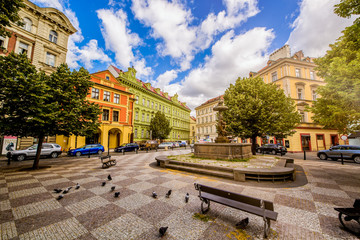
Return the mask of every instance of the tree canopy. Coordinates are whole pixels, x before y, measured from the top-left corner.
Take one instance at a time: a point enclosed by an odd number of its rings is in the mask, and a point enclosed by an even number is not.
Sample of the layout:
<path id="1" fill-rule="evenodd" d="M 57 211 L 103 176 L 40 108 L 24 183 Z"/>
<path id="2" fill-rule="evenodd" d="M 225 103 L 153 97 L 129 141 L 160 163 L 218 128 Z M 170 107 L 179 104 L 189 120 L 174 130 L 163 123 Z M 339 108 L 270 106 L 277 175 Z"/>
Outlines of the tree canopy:
<path id="1" fill-rule="evenodd" d="M 341 133 L 350 133 L 356 130 L 360 130 L 360 33 L 360 22 L 358 17 L 352 26 L 347 27 L 343 32 L 343 34 L 335 43 L 330 45 L 330 50 L 328 50 L 325 56 L 315 60 L 317 73 L 326 82 L 326 86 L 322 86 L 316 91 L 322 96 L 314 104 L 311 110 L 314 114 L 313 120 L 327 128 L 335 128 Z M 360 5 L 359 1 L 349 0 L 342 0 L 339 4 L 335 5 L 335 13 L 342 17 L 349 17 L 353 14 L 360 14 Z"/>
<path id="2" fill-rule="evenodd" d="M 11 36 L 11 32 L 7 31 L 6 28 L 11 26 L 11 23 L 15 23 L 19 25 L 23 24 L 20 17 L 19 18 L 18 12 L 21 8 L 25 6 L 22 0 L 2 0 L 0 6 L 0 36 L 4 37 L 6 36 L 10 37 Z"/>
<path id="3" fill-rule="evenodd" d="M 150 125 L 150 129 L 152 132 L 152 138 L 155 139 L 161 139 L 159 140 L 167 139 L 170 133 L 172 128 L 170 126 L 170 121 L 166 118 L 165 114 L 160 111 L 159 110 L 151 120 Z"/>
<path id="4" fill-rule="evenodd" d="M 293 100 L 285 95 L 282 89 L 280 89 L 274 84 L 267 84 L 259 77 L 254 78 L 238 78 L 235 83 L 231 85 L 225 92 L 224 99 L 225 104 L 229 109 L 222 114 L 226 123 L 226 130 L 234 136 L 252 139 L 252 153 L 256 155 L 256 138 L 268 135 L 279 138 L 283 138 L 289 135 L 293 134 L 293 130 L 300 121 L 300 115 L 296 110 L 295 104 Z"/>
<path id="5" fill-rule="evenodd" d="M 86 132 L 97 129 L 99 125 L 98 119 L 100 112 L 98 105 L 88 102 L 85 98 L 92 84 L 89 80 L 90 76 L 88 72 L 82 68 L 78 71 L 70 71 L 67 65 L 63 64 L 57 68 L 57 70 L 49 76 L 42 72 L 37 72 L 35 67 L 25 55 L 18 55 L 12 52 L 7 56 L 0 56 L 0 91 L 0 102 L 2 103 L 0 109 L 0 134 L 5 135 L 11 135 L 21 137 L 26 137 L 30 136 L 39 138 L 37 154 L 33 167 L 38 169 L 38 166 L 42 143 L 45 136 L 53 136 L 59 134 L 68 136 L 71 134 L 82 135 Z"/>

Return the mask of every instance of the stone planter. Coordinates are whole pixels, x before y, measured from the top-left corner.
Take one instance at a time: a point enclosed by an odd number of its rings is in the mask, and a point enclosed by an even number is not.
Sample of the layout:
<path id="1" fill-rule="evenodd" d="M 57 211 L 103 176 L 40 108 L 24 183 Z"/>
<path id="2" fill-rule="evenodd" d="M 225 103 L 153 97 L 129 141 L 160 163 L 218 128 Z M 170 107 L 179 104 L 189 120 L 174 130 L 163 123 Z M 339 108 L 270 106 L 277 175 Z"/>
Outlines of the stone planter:
<path id="1" fill-rule="evenodd" d="M 194 155 L 197 157 L 213 159 L 243 159 L 250 158 L 252 155 L 251 148 L 251 144 L 243 143 L 205 143 L 203 144 L 194 144 Z"/>

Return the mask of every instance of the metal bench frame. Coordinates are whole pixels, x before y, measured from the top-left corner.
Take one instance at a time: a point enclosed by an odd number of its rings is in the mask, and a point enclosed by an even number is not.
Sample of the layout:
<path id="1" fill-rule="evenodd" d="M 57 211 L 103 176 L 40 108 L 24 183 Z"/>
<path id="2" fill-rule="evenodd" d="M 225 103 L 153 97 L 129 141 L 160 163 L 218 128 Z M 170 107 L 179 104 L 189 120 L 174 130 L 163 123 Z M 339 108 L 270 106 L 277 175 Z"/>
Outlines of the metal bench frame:
<path id="1" fill-rule="evenodd" d="M 244 195 L 227 191 L 196 183 L 194 183 L 195 189 L 199 191 L 199 197 L 201 201 L 201 209 L 202 213 L 208 212 L 210 208 L 210 201 L 212 201 L 243 211 L 262 217 L 264 221 L 264 238 L 268 237 L 270 233 L 270 220 L 276 221 L 278 213 L 274 211 L 273 203 L 272 202 Z"/>
<path id="2" fill-rule="evenodd" d="M 360 199 L 357 199 L 354 201 L 353 208 L 333 208 L 340 213 L 338 215 L 340 223 L 341 223 L 345 230 L 356 235 L 360 236 L 360 229 L 359 227 L 359 231 L 355 231 L 347 226 L 345 222 L 349 222 L 353 220 L 357 222 L 360 226 Z M 343 216 L 344 218 L 345 221 L 343 221 Z"/>
<path id="3" fill-rule="evenodd" d="M 102 164 L 102 168 L 110 168 L 108 167 L 112 166 L 116 165 L 116 160 L 111 160 L 111 155 L 108 155 L 104 156 L 100 156 L 100 159 Z"/>

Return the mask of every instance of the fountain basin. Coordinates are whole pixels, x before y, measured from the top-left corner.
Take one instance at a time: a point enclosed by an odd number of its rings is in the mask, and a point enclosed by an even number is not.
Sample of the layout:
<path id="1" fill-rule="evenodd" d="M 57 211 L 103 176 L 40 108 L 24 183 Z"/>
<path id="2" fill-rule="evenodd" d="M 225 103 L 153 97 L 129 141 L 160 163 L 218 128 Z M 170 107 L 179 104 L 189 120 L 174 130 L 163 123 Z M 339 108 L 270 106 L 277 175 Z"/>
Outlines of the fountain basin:
<path id="1" fill-rule="evenodd" d="M 213 159 L 243 159 L 250 158 L 252 155 L 251 148 L 251 144 L 249 143 L 206 143 L 200 144 L 202 143 L 198 143 L 194 144 L 194 155 L 197 157 Z"/>

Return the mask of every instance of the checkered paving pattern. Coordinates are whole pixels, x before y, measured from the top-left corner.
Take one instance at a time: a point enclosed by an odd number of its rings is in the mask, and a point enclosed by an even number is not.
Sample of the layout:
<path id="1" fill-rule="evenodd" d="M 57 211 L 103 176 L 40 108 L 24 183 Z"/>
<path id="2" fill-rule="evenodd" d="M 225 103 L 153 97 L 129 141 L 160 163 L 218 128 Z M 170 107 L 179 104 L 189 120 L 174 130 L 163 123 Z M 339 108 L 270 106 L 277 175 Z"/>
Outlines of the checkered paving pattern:
<path id="1" fill-rule="evenodd" d="M 8 167 L 5 161 L 0 162 L 0 231 L 1 239 L 150 239 L 159 239 L 158 229 L 162 226 L 170 227 L 163 239 L 241 239 L 245 234 L 235 229 L 235 224 L 245 217 L 249 217 L 250 221 L 245 233 L 255 239 L 262 239 L 263 229 L 262 218 L 215 203 L 211 203 L 211 209 L 207 214 L 211 220 L 206 222 L 193 218 L 193 213 L 200 213 L 200 201 L 193 185 L 196 182 L 267 200 L 274 202 L 275 211 L 279 213 L 277 222 L 272 222 L 271 239 L 358 239 L 341 228 L 334 207 L 351 207 L 355 198 L 360 198 L 360 165 L 349 163 L 345 165 L 330 161 L 310 161 L 296 160 L 299 172 L 306 175 L 308 183 L 297 187 L 286 187 L 281 183 L 242 183 L 188 173 L 157 168 L 155 164 L 155 156 L 181 154 L 189 152 L 189 150 L 168 151 L 121 155 L 115 156 L 118 165 L 102 170 L 99 158 L 75 158 L 41 159 L 40 165 L 52 166 L 35 171 L 23 169 L 30 166 L 32 161 L 15 163 Z M 59 194 L 53 192 L 54 187 L 64 189 L 70 186 L 74 187 L 58 201 Z M 169 189 L 173 189 L 170 198 L 166 198 L 165 194 Z M 185 203 L 184 198 L 186 193 L 190 194 L 189 202 Z M 154 190 L 158 195 L 157 199 L 150 197 Z M 120 197 L 114 198 L 114 192 L 120 191 Z M 113 181 L 106 180 L 110 173 Z M 82 186 L 78 189 L 74 188 L 77 183 Z M 114 185 L 115 191 L 110 190 Z"/>

